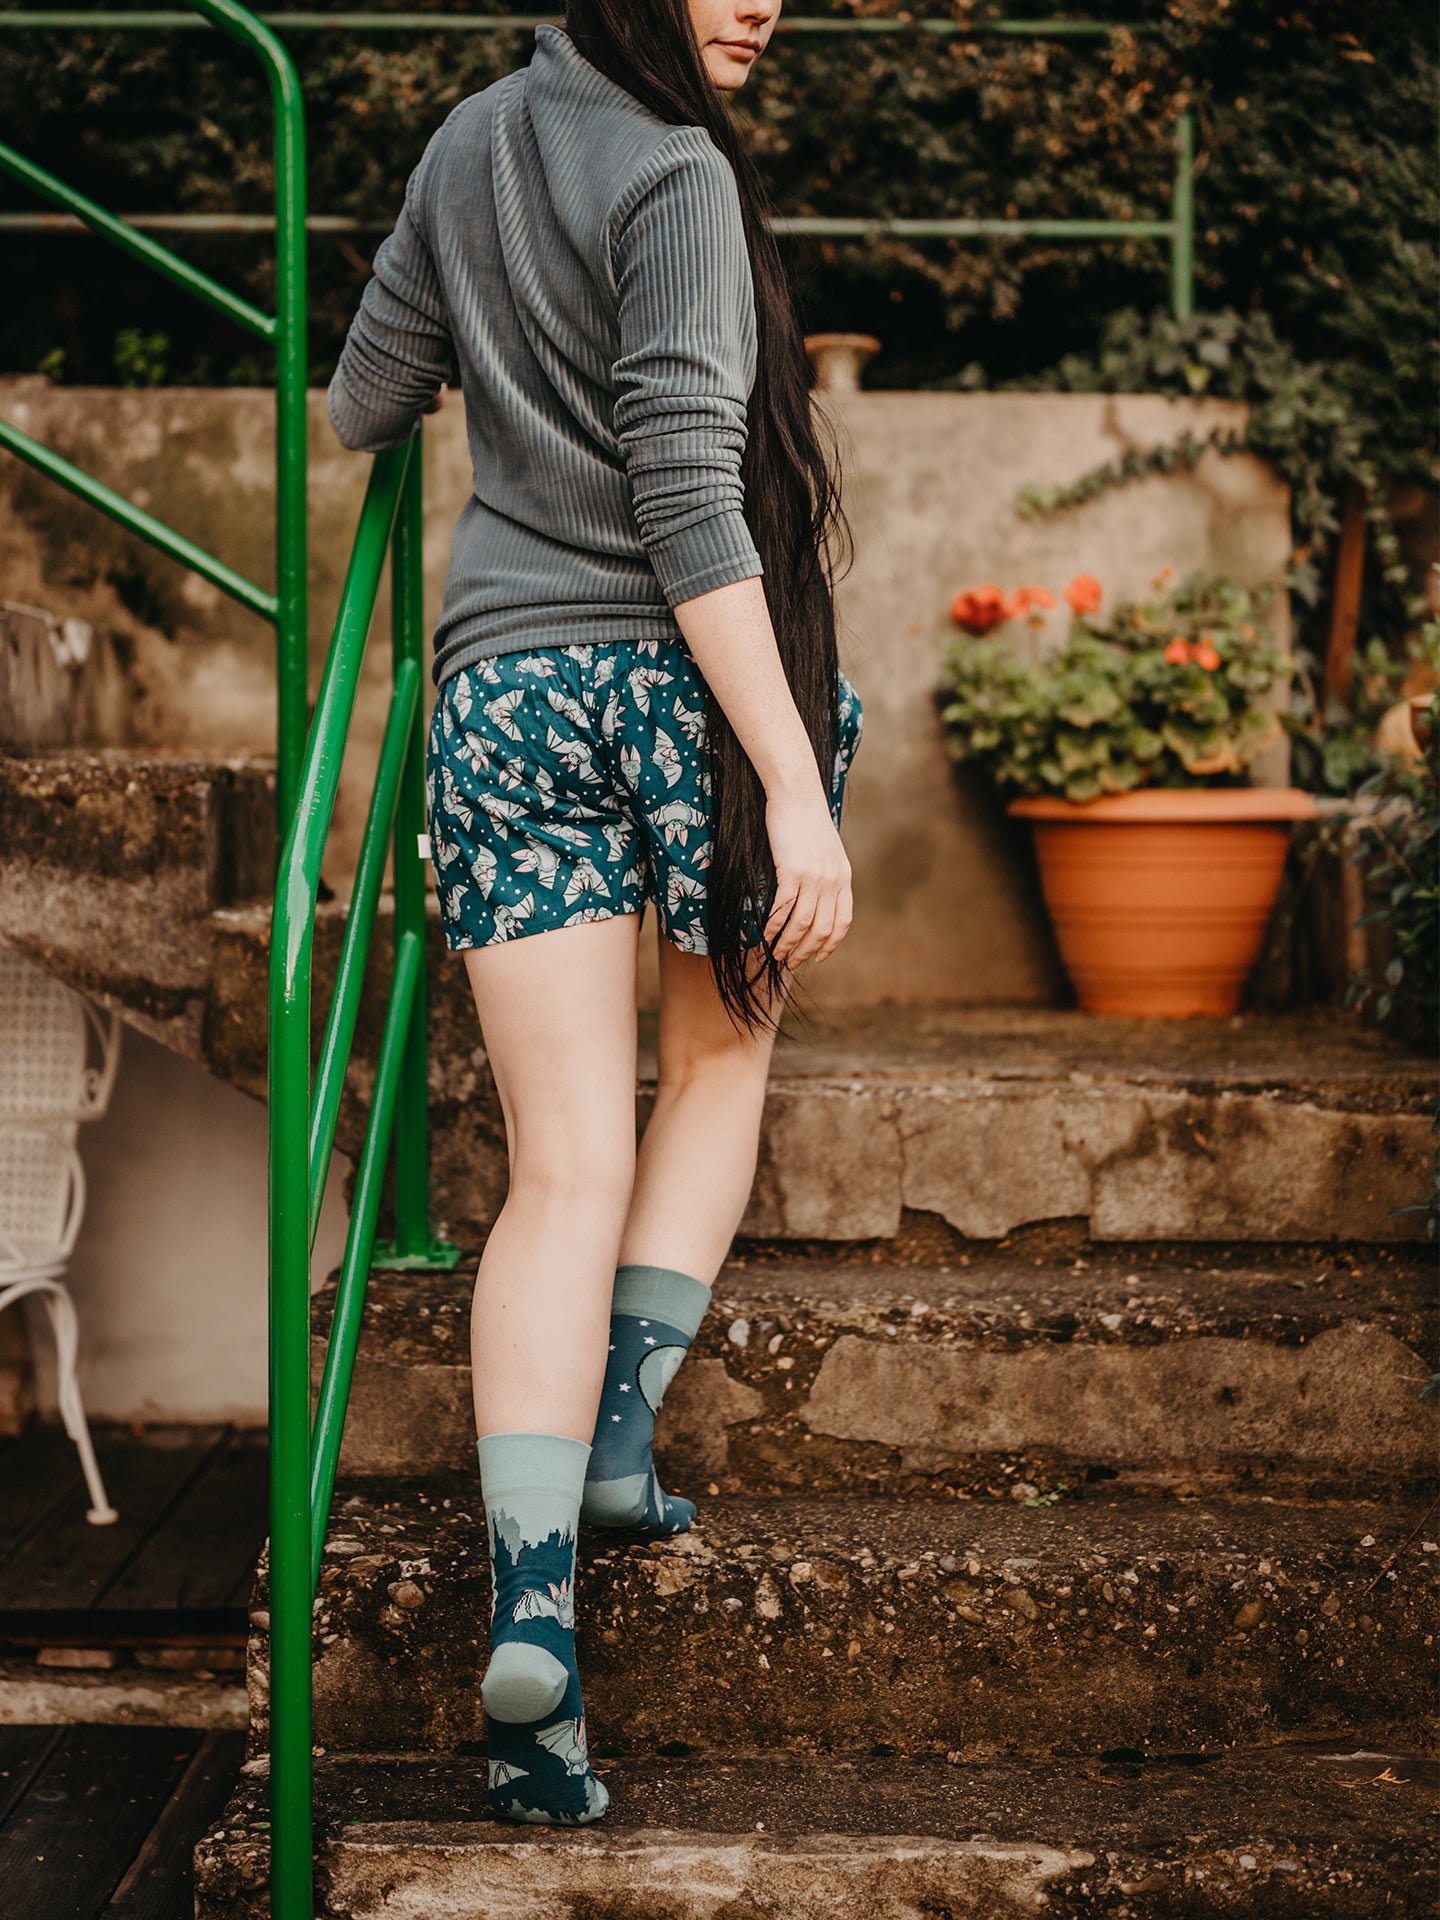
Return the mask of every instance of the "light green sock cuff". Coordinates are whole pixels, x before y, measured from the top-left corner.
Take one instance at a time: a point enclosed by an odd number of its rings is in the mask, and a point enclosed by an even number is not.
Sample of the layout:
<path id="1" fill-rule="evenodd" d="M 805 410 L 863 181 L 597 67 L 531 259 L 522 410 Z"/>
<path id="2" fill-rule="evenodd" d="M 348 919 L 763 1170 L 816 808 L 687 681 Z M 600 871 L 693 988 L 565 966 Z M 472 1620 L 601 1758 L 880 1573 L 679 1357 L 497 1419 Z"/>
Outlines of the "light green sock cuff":
<path id="1" fill-rule="evenodd" d="M 638 1318 L 654 1318 L 684 1333 L 688 1340 L 693 1340 L 711 1300 L 711 1290 L 701 1282 L 679 1271 L 639 1264 L 626 1264 L 617 1268 L 612 1301 L 612 1312 Z"/>
<path id="2" fill-rule="evenodd" d="M 485 1504 L 512 1502 L 522 1496 L 548 1495 L 561 1502 L 577 1505 L 582 1495 L 591 1444 L 556 1434 L 522 1432 L 482 1435 L 476 1440 Z"/>

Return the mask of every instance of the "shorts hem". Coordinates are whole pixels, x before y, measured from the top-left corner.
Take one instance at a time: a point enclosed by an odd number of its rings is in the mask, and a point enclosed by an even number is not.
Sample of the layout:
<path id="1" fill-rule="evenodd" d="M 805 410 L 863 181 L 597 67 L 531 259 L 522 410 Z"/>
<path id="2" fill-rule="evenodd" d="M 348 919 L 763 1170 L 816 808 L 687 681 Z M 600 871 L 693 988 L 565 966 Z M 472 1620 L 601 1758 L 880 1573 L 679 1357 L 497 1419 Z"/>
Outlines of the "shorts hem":
<path id="1" fill-rule="evenodd" d="M 452 953 L 481 950 L 495 946 L 512 944 L 528 936 L 569 929 L 566 923 L 553 924 L 545 922 L 519 921 L 508 932 L 492 934 L 489 938 L 477 939 L 462 929 L 455 929 L 445 917 L 442 909 L 442 926 L 447 950 Z M 589 920 L 569 922 L 569 926 L 596 924 L 614 919 L 642 915 L 648 902 L 643 900 L 639 905 L 595 911 Z M 458 931 L 460 938 L 452 937 Z"/>

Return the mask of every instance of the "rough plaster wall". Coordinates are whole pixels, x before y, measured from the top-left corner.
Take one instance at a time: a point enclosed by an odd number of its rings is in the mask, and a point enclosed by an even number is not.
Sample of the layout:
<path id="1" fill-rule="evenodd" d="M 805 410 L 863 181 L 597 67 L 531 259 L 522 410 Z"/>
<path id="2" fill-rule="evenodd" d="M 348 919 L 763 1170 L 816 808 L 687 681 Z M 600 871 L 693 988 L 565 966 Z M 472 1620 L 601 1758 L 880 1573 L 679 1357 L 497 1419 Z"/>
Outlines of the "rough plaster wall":
<path id="1" fill-rule="evenodd" d="M 1049 520 L 1021 520 L 1013 504 L 1024 483 L 1060 484 L 1129 449 L 1244 423 L 1238 404 L 1141 396 L 863 392 L 829 399 L 840 442 L 843 499 L 856 537 L 856 563 L 837 596 L 843 655 L 866 704 L 866 734 L 854 771 L 846 830 L 856 876 L 856 921 L 848 940 L 811 986 L 818 1005 L 899 1002 L 1054 1003 L 1061 984 L 1025 838 L 977 783 L 958 777 L 946 758 L 932 692 L 954 592 L 977 582 L 1065 584 L 1078 570 L 1097 574 L 1113 601 L 1141 594 L 1160 567 L 1222 569 L 1249 583 L 1278 580 L 1290 547 L 1287 490 L 1260 461 L 1207 455 L 1194 473 L 1152 478 Z M 273 738 L 273 650 L 269 628 L 13 460 L 0 460 L 0 595 L 99 622 L 109 605 L 134 650 L 137 694 L 130 730 L 135 741 L 228 753 L 266 748 Z M 269 514 L 272 396 L 258 391 L 72 389 L 34 379 L 0 382 L 0 412 L 263 583 L 271 582 Z M 316 681 L 370 462 L 338 447 L 317 392 L 311 396 L 311 670 Z M 382 604 L 359 695 L 327 874 L 343 891 L 359 835 L 383 721 L 389 671 Z M 469 484 L 463 412 L 454 403 L 427 425 L 425 553 L 428 615 L 437 613 L 452 526 Z M 649 940 L 643 981 L 654 992 Z"/>
<path id="2" fill-rule="evenodd" d="M 89 1190 L 86 1216 L 68 1277 L 80 1317 L 82 1392 L 91 1417 L 123 1420 L 226 1420 L 259 1425 L 266 1418 L 266 1120 L 263 1106 L 129 1030 L 109 1114 L 79 1131 Z M 336 1159 L 317 1238 L 315 1272 L 322 1277 L 339 1261 L 345 1229 L 344 1163 Z M 39 1405 L 53 1412 L 53 1384 L 47 1323 L 31 1316 Z"/>

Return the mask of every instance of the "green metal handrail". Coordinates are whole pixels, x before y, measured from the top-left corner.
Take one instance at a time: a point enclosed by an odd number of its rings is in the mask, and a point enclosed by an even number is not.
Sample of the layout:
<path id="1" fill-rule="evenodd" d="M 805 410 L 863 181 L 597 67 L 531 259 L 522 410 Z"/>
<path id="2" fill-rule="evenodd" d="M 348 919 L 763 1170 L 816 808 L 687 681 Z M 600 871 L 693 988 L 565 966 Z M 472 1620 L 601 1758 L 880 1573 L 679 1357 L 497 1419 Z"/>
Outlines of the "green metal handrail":
<path id="1" fill-rule="evenodd" d="M 424 804 L 422 446 L 419 431 L 404 446 L 377 456 L 373 464 L 304 758 L 298 800 L 281 855 L 271 932 L 269 1057 L 270 1431 L 271 1459 L 270 1630 L 272 1914 L 275 1920 L 310 1920 L 312 1874 L 311 1619 L 371 1262 L 448 1270 L 459 1254 L 430 1233 L 426 1071 Z M 311 1080 L 311 1023 L 315 932 L 320 870 L 387 549 L 391 552 L 392 696 L 314 1084 Z M 393 849 L 394 966 L 315 1419 L 310 1418 L 310 1264 L 388 849 Z M 393 1138 L 396 1150 L 396 1240 L 383 1250 L 374 1246 L 382 1183 Z"/>
<path id="2" fill-rule="evenodd" d="M 1176 117 L 1176 163 L 1168 218 L 1147 220 L 1088 220 L 964 217 L 951 219 L 784 216 L 771 221 L 776 234 L 851 239 L 891 237 L 908 239 L 1009 237 L 1067 241 L 1158 238 L 1168 241 L 1170 303 L 1176 319 L 1188 319 L 1194 312 L 1194 117 L 1187 111 Z M 1083 40 L 1154 31 L 1147 23 L 1000 19 L 977 22 L 936 19 L 797 16 L 776 21 L 779 34 L 917 34 L 935 37 L 998 37 Z M 289 11 L 260 15 L 271 28 L 295 32 L 352 33 L 475 33 L 531 30 L 540 23 L 563 24 L 563 15 L 538 13 L 504 15 Z M 0 29 L 70 27 L 110 30 L 141 26 L 192 28 L 205 24 L 183 13 L 61 9 L 0 9 Z M 128 217 L 135 230 L 231 233 L 267 231 L 266 216 L 139 214 Z M 0 231 L 57 232 L 71 230 L 77 222 L 69 216 L 0 213 Z M 388 231 L 389 222 L 330 215 L 311 218 L 311 232 L 338 234 Z"/>
<path id="3" fill-rule="evenodd" d="M 306 471 L 307 308 L 304 116 L 299 80 L 289 54 L 268 27 L 234 0 L 191 0 L 195 12 L 176 16 L 177 24 L 217 27 L 257 54 L 267 72 L 274 114 L 276 312 L 269 316 L 9 147 L 0 143 L 0 169 L 64 210 L 63 216 L 100 235 L 276 348 L 276 588 L 268 593 L 8 422 L 0 421 L 0 445 L 273 623 L 277 638 L 277 804 L 282 828 L 293 805 L 304 744 L 307 696 Z M 126 25 L 142 25 L 144 15 L 119 15 Z M 0 20 L 31 25 L 29 18 L 11 13 Z"/>

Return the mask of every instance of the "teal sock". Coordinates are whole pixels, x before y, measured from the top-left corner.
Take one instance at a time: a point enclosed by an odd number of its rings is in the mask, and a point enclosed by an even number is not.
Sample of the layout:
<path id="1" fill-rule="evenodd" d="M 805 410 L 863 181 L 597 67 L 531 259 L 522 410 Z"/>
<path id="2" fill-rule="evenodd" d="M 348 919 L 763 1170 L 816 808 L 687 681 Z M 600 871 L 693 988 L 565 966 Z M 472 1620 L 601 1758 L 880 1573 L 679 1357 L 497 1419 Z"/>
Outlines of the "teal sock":
<path id="1" fill-rule="evenodd" d="M 584 1824 L 604 1814 L 610 1797 L 589 1766 L 581 1688 L 574 1647 L 574 1583 L 577 1522 L 589 1447 L 573 1438 L 541 1433 L 504 1433 L 479 1437 L 478 1450 L 492 1571 L 491 1656 L 481 1687 L 486 1716 L 490 1806 L 503 1818 L 538 1824 Z"/>
<path id="2" fill-rule="evenodd" d="M 695 1513 L 694 1503 L 662 1491 L 652 1463 L 652 1430 L 666 1390 L 695 1335 L 710 1301 L 710 1290 L 699 1281 L 678 1271 L 645 1265 L 622 1265 L 617 1271 L 613 1295 L 608 1360 L 581 1508 L 581 1519 L 597 1526 L 643 1530 L 664 1535 L 687 1531 Z"/>

